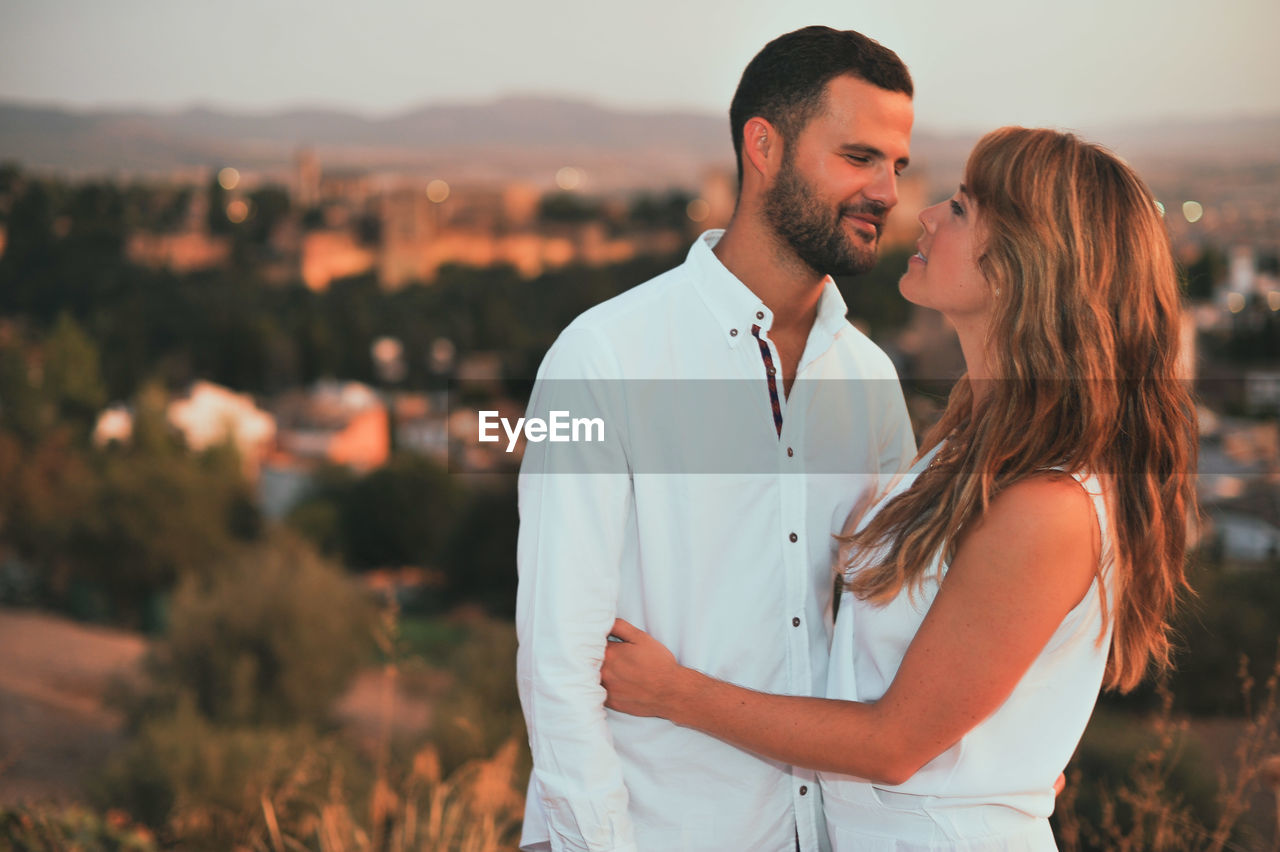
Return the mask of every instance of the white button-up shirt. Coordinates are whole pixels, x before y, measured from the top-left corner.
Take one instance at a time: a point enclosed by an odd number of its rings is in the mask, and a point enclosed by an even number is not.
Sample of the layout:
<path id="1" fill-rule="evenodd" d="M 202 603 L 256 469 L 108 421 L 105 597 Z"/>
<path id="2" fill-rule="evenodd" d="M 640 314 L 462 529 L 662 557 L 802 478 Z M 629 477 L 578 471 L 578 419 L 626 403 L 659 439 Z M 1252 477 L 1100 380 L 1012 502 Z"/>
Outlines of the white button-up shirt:
<path id="1" fill-rule="evenodd" d="M 774 852 L 828 848 L 814 773 L 777 763 L 661 719 L 634 717 L 605 710 L 599 671 L 613 618 L 625 618 L 665 643 L 681 662 L 719 678 L 769 693 L 823 695 L 830 638 L 835 540 L 856 501 L 912 462 L 915 445 L 895 371 L 885 354 L 845 320 L 846 305 L 829 278 L 790 393 L 784 394 L 780 375 L 770 376 L 760 343 L 767 345 L 772 365 L 782 364 L 769 333 L 773 317 L 768 307 L 720 263 L 711 249 L 722 232 L 710 231 L 694 244 L 684 264 L 584 313 L 562 333 L 543 361 L 527 415 L 546 417 L 555 411 L 604 423 L 602 442 L 529 442 L 519 480 L 518 682 L 534 760 L 521 848 L 562 850 L 760 850 Z M 772 377 L 780 400 L 781 430 L 777 429 L 769 392 Z"/>

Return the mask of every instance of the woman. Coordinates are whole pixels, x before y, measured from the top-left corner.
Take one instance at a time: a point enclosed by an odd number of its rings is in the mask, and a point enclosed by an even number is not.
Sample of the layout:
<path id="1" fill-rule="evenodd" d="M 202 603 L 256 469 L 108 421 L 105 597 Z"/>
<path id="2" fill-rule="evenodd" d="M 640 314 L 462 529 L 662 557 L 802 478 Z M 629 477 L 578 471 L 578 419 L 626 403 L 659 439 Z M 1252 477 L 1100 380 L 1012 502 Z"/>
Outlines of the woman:
<path id="1" fill-rule="evenodd" d="M 911 473 L 890 490 L 846 538 L 845 587 L 835 628 L 826 700 L 755 693 L 681 667 L 657 640 L 619 620 L 602 675 L 613 710 L 669 718 L 777 760 L 820 770 L 830 837 L 836 850 L 1054 849 L 1047 818 L 1053 809 L 1053 785 L 1080 740 L 1101 686 L 1129 691 L 1150 667 L 1169 664 L 1168 617 L 1185 582 L 1183 570 L 1196 441 L 1193 405 L 1178 370 L 1181 313 L 1175 270 L 1157 204 L 1133 171 L 1103 149 L 1055 131 L 1004 128 L 982 138 L 968 161 L 964 183 L 952 198 L 921 213 L 924 232 L 899 286 L 907 300 L 942 311 L 959 333 L 967 370 Z"/>

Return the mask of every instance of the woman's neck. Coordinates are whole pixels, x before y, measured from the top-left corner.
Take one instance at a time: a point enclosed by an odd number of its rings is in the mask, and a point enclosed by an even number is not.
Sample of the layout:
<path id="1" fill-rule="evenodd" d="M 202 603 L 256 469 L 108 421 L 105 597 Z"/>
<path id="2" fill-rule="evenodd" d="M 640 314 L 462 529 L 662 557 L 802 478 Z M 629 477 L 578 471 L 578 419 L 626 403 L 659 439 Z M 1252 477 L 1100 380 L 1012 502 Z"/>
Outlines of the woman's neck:
<path id="1" fill-rule="evenodd" d="M 957 325 L 957 331 L 966 367 L 966 375 L 971 387 L 974 411 L 988 395 L 993 382 L 999 378 L 994 374 L 987 343 L 988 339 L 986 324 L 982 322 L 981 326 L 963 327 Z"/>

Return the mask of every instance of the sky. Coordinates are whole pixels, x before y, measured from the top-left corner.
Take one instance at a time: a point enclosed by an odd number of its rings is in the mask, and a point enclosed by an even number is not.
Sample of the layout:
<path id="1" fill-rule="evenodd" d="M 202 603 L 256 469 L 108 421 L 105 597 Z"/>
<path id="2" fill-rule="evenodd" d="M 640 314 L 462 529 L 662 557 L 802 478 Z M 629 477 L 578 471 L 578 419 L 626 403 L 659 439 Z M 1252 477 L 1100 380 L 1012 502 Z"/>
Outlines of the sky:
<path id="1" fill-rule="evenodd" d="M 171 110 L 196 105 L 258 113 L 291 107 L 335 107 L 371 116 L 387 116 L 428 103 L 488 100 L 512 93 L 569 96 L 625 108 L 676 108 L 723 114 L 745 63 L 773 36 L 812 23 L 859 30 L 899 52 L 915 78 L 917 124 L 937 130 L 971 131 L 1012 123 L 1080 128 L 1120 122 L 1280 113 L 1280 3 L 1275 0 L 1053 0 L 812 0 L 808 2 L 700 0 L 495 0 L 464 3 L 411 0 L 115 0 L 6 0 L 0 16 L 0 99 L 83 108 L 123 107 Z"/>

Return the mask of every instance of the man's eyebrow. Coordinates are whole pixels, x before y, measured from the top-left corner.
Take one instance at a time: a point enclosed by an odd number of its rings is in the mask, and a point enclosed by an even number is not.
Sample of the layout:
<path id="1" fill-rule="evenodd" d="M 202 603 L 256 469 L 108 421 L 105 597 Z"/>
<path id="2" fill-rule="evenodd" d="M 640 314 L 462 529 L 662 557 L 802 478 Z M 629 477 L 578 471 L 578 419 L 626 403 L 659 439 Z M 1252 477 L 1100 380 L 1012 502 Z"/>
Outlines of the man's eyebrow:
<path id="1" fill-rule="evenodd" d="M 847 153 L 856 153 L 868 156 L 877 159 L 883 160 L 887 158 L 884 152 L 874 146 L 863 143 L 846 143 L 841 146 L 841 150 Z M 904 168 L 908 165 L 910 161 L 909 157 L 904 157 L 897 160 L 894 164 L 899 168 Z"/>
<path id="2" fill-rule="evenodd" d="M 959 192 L 963 195 L 972 199 L 972 195 L 969 189 L 962 183 L 959 186 Z"/>

